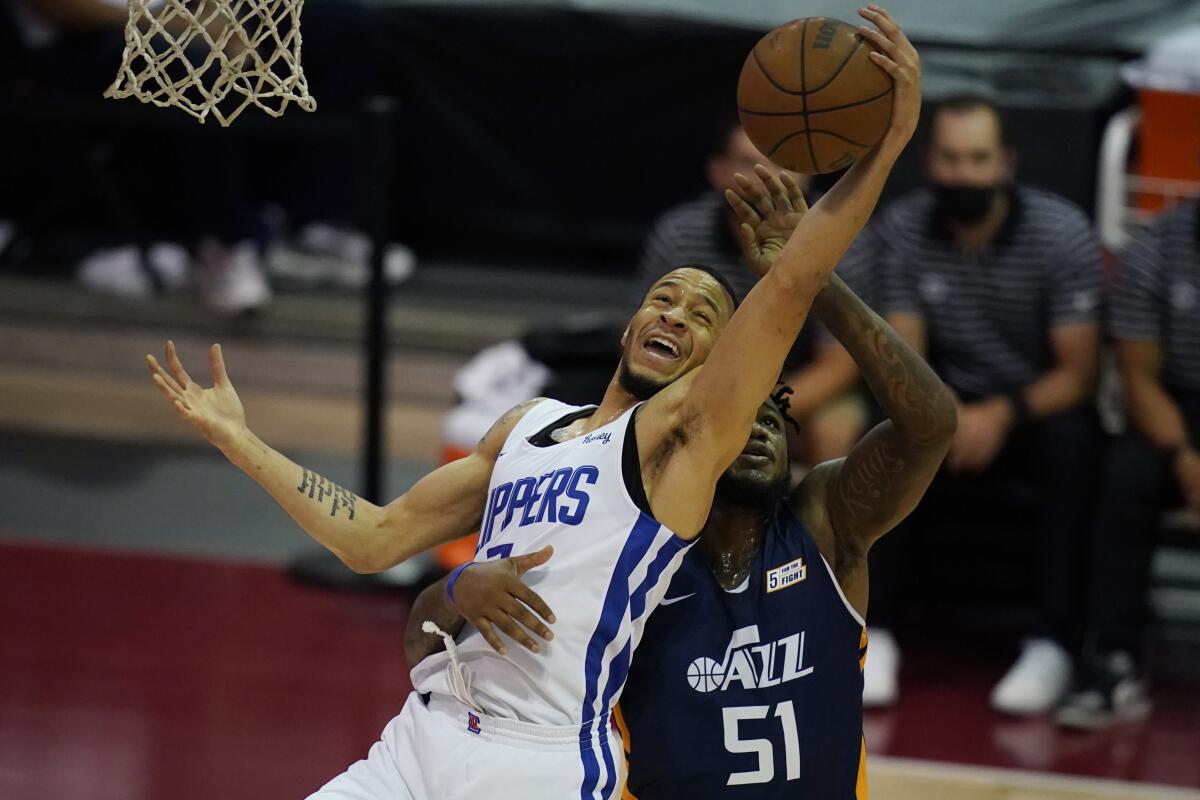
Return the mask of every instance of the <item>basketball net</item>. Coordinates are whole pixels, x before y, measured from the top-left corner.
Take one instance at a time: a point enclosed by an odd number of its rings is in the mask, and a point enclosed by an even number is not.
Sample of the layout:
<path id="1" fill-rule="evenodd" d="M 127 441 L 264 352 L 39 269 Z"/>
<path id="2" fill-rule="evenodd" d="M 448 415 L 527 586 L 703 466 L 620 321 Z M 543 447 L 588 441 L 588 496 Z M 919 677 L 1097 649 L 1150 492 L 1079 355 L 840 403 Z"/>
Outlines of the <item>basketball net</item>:
<path id="1" fill-rule="evenodd" d="M 316 100 L 309 95 L 301 64 L 300 15 L 304 0 L 128 0 L 129 17 L 125 31 L 126 46 L 116 80 L 105 92 L 105 98 L 133 98 L 162 107 L 177 106 L 203 123 L 210 114 L 226 127 L 252 104 L 275 117 L 281 116 L 291 101 L 308 112 L 316 109 Z"/>

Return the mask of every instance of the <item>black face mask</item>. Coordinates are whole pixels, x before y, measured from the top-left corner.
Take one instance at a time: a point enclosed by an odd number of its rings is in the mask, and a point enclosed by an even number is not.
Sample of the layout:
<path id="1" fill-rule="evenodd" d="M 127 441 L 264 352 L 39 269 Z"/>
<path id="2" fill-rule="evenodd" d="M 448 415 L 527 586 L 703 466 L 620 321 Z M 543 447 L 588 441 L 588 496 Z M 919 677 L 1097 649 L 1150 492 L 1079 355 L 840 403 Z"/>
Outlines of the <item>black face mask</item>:
<path id="1" fill-rule="evenodd" d="M 939 219 L 965 224 L 980 222 L 989 211 L 999 187 L 992 186 L 948 185 L 936 183 L 933 185 L 935 196 L 935 213 Z"/>

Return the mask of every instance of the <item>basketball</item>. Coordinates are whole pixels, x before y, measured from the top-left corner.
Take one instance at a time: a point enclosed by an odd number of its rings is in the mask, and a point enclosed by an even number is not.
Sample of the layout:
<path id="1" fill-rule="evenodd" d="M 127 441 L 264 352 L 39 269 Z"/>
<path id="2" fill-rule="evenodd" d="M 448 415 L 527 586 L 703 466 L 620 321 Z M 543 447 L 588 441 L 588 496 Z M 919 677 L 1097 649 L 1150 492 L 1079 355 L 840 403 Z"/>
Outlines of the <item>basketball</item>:
<path id="1" fill-rule="evenodd" d="M 789 170 L 807 174 L 826 173 L 846 168 L 881 140 L 891 119 L 893 82 L 890 76 L 870 59 L 871 45 L 858 36 L 856 27 L 836 19 L 815 17 L 789 21 L 765 35 L 747 56 L 738 82 L 737 99 L 740 121 L 751 141 L 773 162 Z"/>

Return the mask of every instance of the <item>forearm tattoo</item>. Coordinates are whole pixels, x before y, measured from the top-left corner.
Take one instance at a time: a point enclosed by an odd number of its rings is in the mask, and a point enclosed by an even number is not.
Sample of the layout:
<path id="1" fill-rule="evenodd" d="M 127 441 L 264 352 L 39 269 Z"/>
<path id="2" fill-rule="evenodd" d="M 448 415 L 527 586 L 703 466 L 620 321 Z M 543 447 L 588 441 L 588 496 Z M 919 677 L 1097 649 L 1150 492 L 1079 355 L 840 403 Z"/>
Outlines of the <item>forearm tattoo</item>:
<path id="1" fill-rule="evenodd" d="M 868 531 L 891 526 L 899 515 L 907 514 L 929 484 L 944 455 L 954 429 L 955 410 L 952 396 L 923 358 L 902 339 L 897 332 L 835 279 L 822 311 L 824 320 L 851 355 L 889 421 L 869 432 L 844 461 L 832 500 L 843 522 Z M 839 546 L 853 547 L 853 537 L 839 537 Z"/>
<path id="2" fill-rule="evenodd" d="M 331 517 L 336 516 L 339 510 L 344 509 L 348 512 L 348 519 L 353 520 L 355 515 L 355 509 L 356 495 L 308 469 L 304 469 L 302 479 L 297 489 L 300 493 L 305 494 L 319 503 L 324 504 L 328 498 Z"/>

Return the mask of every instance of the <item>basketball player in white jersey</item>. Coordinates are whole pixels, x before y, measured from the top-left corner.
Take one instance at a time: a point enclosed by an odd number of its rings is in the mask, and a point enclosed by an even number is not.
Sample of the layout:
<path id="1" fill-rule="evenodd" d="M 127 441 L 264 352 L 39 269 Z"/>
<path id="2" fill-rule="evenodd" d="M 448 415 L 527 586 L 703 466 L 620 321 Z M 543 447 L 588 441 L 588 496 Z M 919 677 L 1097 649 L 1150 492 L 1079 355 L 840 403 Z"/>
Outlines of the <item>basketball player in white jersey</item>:
<path id="1" fill-rule="evenodd" d="M 684 267 L 670 272 L 652 288 L 624 331 L 622 362 L 599 406 L 581 409 L 546 400 L 526 402 L 501 418 L 471 456 L 440 468 L 386 507 L 375 506 L 293 463 L 251 434 L 216 345 L 210 355 L 214 386 L 205 390 L 190 379 L 169 343 L 166 370 L 148 356 L 154 382 L 180 415 L 272 495 L 306 531 L 358 571 L 382 570 L 475 527 L 481 530 L 476 561 L 532 553 L 552 543 L 556 568 L 526 575 L 527 582 L 557 610 L 554 639 L 543 644 L 540 656 L 518 647 L 501 657 L 478 629 L 468 628 L 448 651 L 425 660 L 413 675 L 416 691 L 367 757 L 319 791 L 314 798 L 611 798 L 619 788 L 620 747 L 608 722 L 647 616 L 657 605 L 685 550 L 706 522 L 718 477 L 739 454 L 817 293 L 872 211 L 892 166 L 916 127 L 920 104 L 920 69 L 916 51 L 886 11 L 873 6 L 859 13 L 878 28 L 861 34 L 876 48 L 871 57 L 895 79 L 890 130 L 807 214 L 796 181 L 758 169 L 765 190 L 743 177 L 728 199 L 743 221 L 744 246 L 751 261 L 771 268 L 734 314 L 736 300 L 708 271 Z"/>

